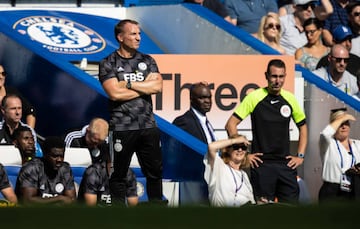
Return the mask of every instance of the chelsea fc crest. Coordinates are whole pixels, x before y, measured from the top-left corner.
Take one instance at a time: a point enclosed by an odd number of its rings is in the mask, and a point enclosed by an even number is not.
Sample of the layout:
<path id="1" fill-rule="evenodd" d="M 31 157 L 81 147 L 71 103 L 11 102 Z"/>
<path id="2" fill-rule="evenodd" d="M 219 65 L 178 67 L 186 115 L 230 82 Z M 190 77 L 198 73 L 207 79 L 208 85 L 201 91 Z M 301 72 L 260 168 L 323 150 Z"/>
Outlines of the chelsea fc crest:
<path id="1" fill-rule="evenodd" d="M 51 52 L 67 54 L 89 54 L 99 52 L 105 48 L 105 40 L 98 34 L 96 32 L 85 26 L 67 19 L 48 16 L 31 16 L 19 20 L 13 25 L 13 29 L 32 40 L 41 44 L 43 48 L 47 49 Z"/>

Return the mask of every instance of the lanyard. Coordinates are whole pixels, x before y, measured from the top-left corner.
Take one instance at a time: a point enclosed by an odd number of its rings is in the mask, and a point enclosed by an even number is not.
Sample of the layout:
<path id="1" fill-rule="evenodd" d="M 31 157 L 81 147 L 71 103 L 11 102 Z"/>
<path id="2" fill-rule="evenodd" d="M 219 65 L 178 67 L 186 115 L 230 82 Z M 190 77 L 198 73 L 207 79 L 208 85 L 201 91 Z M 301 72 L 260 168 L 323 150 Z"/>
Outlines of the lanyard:
<path id="1" fill-rule="evenodd" d="M 337 148 L 340 156 L 341 162 L 340 161 L 341 168 L 342 170 L 343 166 L 343 159 L 339 145 L 337 140 L 335 138 L 336 145 L 337 143 Z M 350 142 L 351 141 L 348 141 L 350 152 L 350 153 L 352 157 L 351 167 L 350 165 L 351 168 L 354 164 L 354 159 L 355 161 L 354 156 L 352 150 L 352 148 Z"/>
<path id="2" fill-rule="evenodd" d="M 241 182 L 240 186 L 238 186 L 236 178 L 234 172 L 233 172 L 231 167 L 228 165 L 233 177 L 235 185 L 235 195 L 236 197 L 237 193 L 241 188 L 243 184 L 243 178 L 244 180 L 243 175 L 241 172 Z"/>

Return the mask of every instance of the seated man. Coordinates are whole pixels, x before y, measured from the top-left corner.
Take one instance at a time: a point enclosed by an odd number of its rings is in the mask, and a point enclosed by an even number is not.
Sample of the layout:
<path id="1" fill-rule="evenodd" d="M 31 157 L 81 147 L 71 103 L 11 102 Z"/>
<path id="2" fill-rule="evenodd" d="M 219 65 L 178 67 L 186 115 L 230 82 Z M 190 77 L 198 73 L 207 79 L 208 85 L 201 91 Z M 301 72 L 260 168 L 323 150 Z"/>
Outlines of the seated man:
<path id="1" fill-rule="evenodd" d="M 12 188 L 8 178 L 5 170 L 2 164 L 0 162 L 0 191 L 1 193 L 10 204 L 13 205 L 17 204 L 17 197 L 14 192 L 13 188 Z M 9 203 L 8 204 L 9 206 Z"/>
<path id="2" fill-rule="evenodd" d="M 6 85 L 6 80 L 8 76 L 8 74 L 5 69 L 3 65 L 0 64 L 0 102 L 4 96 L 8 94 L 13 94 L 17 95 L 21 99 L 23 108 L 22 116 L 25 123 L 34 129 L 35 128 L 36 120 L 36 112 L 34 107 L 15 87 L 13 87 Z M 0 114 L 0 120 L 2 120 L 2 114 Z"/>
<path id="3" fill-rule="evenodd" d="M 336 27 L 334 31 L 332 32 L 334 45 L 339 44 L 344 46 L 349 52 L 349 58 L 348 62 L 346 66 L 346 70 L 351 74 L 355 76 L 357 75 L 359 70 L 360 57 L 352 53 L 351 52 L 353 46 L 352 41 L 353 34 L 352 33 L 350 28 L 346 26 L 341 25 Z M 323 56 L 320 60 L 317 65 L 316 69 L 323 67 L 328 67 L 330 63 L 328 56 Z"/>
<path id="4" fill-rule="evenodd" d="M 43 146 L 44 154 L 43 158 L 35 158 L 24 164 L 19 173 L 16 184 L 15 192 L 22 203 L 27 204 L 43 204 L 47 203 L 60 204 L 72 204 L 76 199 L 76 195 L 73 175 L 70 166 L 67 162 L 64 162 L 65 145 L 61 137 L 49 137 L 45 139 Z"/>
<path id="5" fill-rule="evenodd" d="M 73 147 L 88 148 L 92 159 L 92 164 L 99 163 L 99 164 L 90 166 L 84 174 L 83 179 L 96 179 L 92 177 L 99 176 L 95 174 L 91 175 L 91 173 L 98 171 L 101 171 L 99 179 L 97 182 L 104 183 L 108 183 L 108 177 L 111 172 L 111 159 L 109 151 L 109 144 L 107 143 L 108 129 L 109 127 L 107 121 L 101 118 L 93 118 L 90 123 L 91 124 L 85 126 L 80 130 L 69 132 L 65 137 L 65 143 L 66 147 Z M 129 168 L 127 175 L 127 185 L 126 198 L 128 206 L 134 206 L 138 204 L 138 198 L 136 188 L 136 177 L 133 171 Z M 86 186 L 86 182 L 95 182 L 89 180 L 82 184 Z M 88 200 L 87 201 L 85 197 L 86 204 Z M 86 197 L 90 195 L 85 195 Z M 89 200 L 91 203 L 93 201 Z M 106 171 L 103 170 L 106 168 Z M 105 175 L 107 176 L 105 179 Z"/>
<path id="6" fill-rule="evenodd" d="M 94 206 L 98 205 L 103 206 L 110 206 L 112 203 L 110 190 L 109 185 L 109 178 L 107 170 L 106 163 L 104 162 L 95 162 L 87 168 L 85 172 L 81 181 L 78 194 L 78 198 L 79 202 L 82 202 L 89 206 Z"/>
<path id="7" fill-rule="evenodd" d="M 13 144 L 13 136 L 14 130 L 20 126 L 26 126 L 30 128 L 35 141 L 36 151 L 36 156 L 42 156 L 42 152 L 40 146 L 37 142 L 36 134 L 34 130 L 28 125 L 21 122 L 22 114 L 22 103 L 20 97 L 16 95 L 12 94 L 7 94 L 1 102 L 1 111 L 3 116 L 3 120 L 0 124 L 0 144 L 4 144 L 8 145 Z"/>
<path id="8" fill-rule="evenodd" d="M 13 135 L 14 139 L 13 144 L 14 144 L 17 149 L 18 147 L 22 160 L 22 164 L 35 158 L 35 142 L 34 137 L 30 128 L 26 126 L 19 126 L 16 130 L 15 128 Z"/>
<path id="9" fill-rule="evenodd" d="M 316 75 L 328 82 L 342 91 L 352 96 L 357 94 L 360 91 L 357 85 L 357 81 L 356 77 L 346 70 L 350 59 L 348 49 L 344 46 L 340 44 L 335 44 L 331 49 L 330 53 L 327 56 L 329 64 L 327 67 L 323 67 L 313 71 L 312 72 Z"/>

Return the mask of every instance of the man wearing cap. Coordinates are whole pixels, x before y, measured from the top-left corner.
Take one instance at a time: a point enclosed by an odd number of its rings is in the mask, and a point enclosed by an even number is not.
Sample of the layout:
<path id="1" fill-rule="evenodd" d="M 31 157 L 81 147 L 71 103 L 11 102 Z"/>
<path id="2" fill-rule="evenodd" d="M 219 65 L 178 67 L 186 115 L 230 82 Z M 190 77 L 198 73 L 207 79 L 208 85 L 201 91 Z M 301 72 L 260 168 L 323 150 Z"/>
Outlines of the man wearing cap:
<path id="1" fill-rule="evenodd" d="M 349 4 L 346 9 L 349 17 L 349 25 L 352 31 L 353 35 L 352 40 L 351 39 L 352 43 L 351 53 L 352 53 L 360 57 L 360 1 L 356 1 Z"/>
<path id="2" fill-rule="evenodd" d="M 310 18 L 314 15 L 321 20 L 324 20 L 328 15 L 332 13 L 333 9 L 329 0 L 322 0 L 320 5 L 314 4 L 318 1 L 310 0 L 295 0 L 293 1 L 295 9 L 293 13 L 285 15 L 280 17 L 281 26 L 282 30 L 280 41 L 281 46 L 285 48 L 287 54 L 294 55 L 295 51 L 299 48 L 303 46 L 307 43 L 307 39 L 304 30 L 303 25 L 304 21 Z"/>
<path id="3" fill-rule="evenodd" d="M 326 81 L 330 83 L 342 91 L 350 95 L 355 95 L 359 90 L 355 76 L 346 71 L 346 67 L 348 63 L 349 59 L 349 52 L 347 48 L 340 44 L 337 44 L 332 47 L 330 52 L 327 57 L 329 62 L 329 66 L 320 68 L 312 72 L 317 75 Z"/>
<path id="4" fill-rule="evenodd" d="M 330 0 L 333 8 L 333 12 L 324 22 L 323 36 L 323 40 L 325 43 L 325 45 L 330 46 L 334 45 L 333 33 L 331 32 L 339 25 L 343 25 L 348 26 L 348 15 L 346 10 L 346 6 L 348 5 L 350 1 L 348 0 Z"/>
<path id="5" fill-rule="evenodd" d="M 349 27 L 341 25 L 338 25 L 333 32 L 334 37 L 333 35 L 334 42 L 335 44 L 339 44 L 345 47 L 348 51 L 349 53 L 352 48 L 352 35 L 353 35 Z M 357 75 L 360 68 L 360 57 L 351 53 L 350 52 L 348 62 L 346 66 L 346 70 L 355 77 Z M 329 64 L 329 60 L 327 56 L 325 56 L 318 62 L 317 67 L 317 69 L 323 67 L 327 67 Z"/>

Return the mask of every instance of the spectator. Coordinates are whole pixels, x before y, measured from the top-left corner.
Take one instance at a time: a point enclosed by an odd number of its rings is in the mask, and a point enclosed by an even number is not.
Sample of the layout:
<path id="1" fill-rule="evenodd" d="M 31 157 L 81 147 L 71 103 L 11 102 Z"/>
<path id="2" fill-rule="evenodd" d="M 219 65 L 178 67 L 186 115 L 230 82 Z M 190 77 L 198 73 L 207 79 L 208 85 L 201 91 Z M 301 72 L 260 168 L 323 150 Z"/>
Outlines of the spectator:
<path id="1" fill-rule="evenodd" d="M 22 164 L 33 159 L 36 155 L 35 148 L 35 142 L 34 137 L 30 128 L 26 126 L 20 126 L 14 130 L 14 139 L 13 144 L 14 144 L 17 149 L 18 147 L 22 160 Z"/>
<path id="2" fill-rule="evenodd" d="M 336 87 L 340 90 L 350 95 L 355 95 L 359 91 L 356 80 L 357 80 L 355 76 L 346 71 L 346 67 L 349 61 L 349 54 L 348 50 L 343 45 L 337 44 L 332 46 L 331 50 L 328 56 L 329 66 L 320 68 L 312 72 L 313 73 L 331 84 Z"/>
<path id="3" fill-rule="evenodd" d="M 322 202 L 340 200 L 354 200 L 354 194 L 353 190 L 352 179 L 346 171 L 352 168 L 356 171 L 360 171 L 359 165 L 355 166 L 356 164 L 360 162 L 360 140 L 350 139 L 350 121 L 355 121 L 354 116 L 346 112 L 346 108 L 332 110 L 330 116 L 330 123 L 324 128 L 320 134 L 320 153 L 323 166 L 322 178 L 323 182 L 319 192 L 319 201 Z"/>
<path id="4" fill-rule="evenodd" d="M 295 51 L 299 48 L 304 46 L 307 42 L 306 36 L 304 30 L 303 25 L 305 21 L 310 18 L 314 15 L 321 20 L 323 18 L 332 13 L 332 8 L 330 3 L 329 5 L 329 0 L 322 0 L 322 5 L 319 6 L 315 5 L 316 1 L 312 0 L 294 0 L 295 9 L 293 13 L 285 15 L 280 17 L 282 31 L 281 36 L 280 43 L 285 49 L 287 54 L 294 55 Z"/>
<path id="5" fill-rule="evenodd" d="M 268 64 L 267 70 L 265 76 L 268 82 L 268 86 L 264 88 L 260 88 L 252 92 L 246 96 L 228 120 L 225 127 L 229 136 L 232 137 L 238 136 L 237 131 L 237 125 L 251 113 L 252 133 L 253 138 L 251 152 L 248 156 L 251 167 L 251 180 L 254 190 L 256 200 L 261 202 L 274 201 L 276 197 L 279 202 L 297 202 L 299 198 L 299 187 L 297 181 L 297 173 L 296 168 L 303 164 L 305 151 L 307 143 L 307 128 L 305 115 L 293 94 L 282 89 L 285 82 L 286 72 L 286 67 L 284 62 L 279 59 L 272 59 Z M 290 155 L 290 147 L 289 126 L 291 117 L 299 128 L 299 142 L 296 156 Z"/>
<path id="6" fill-rule="evenodd" d="M 246 172 L 242 169 L 249 166 L 246 159 L 247 150 L 247 146 L 249 143 L 244 136 L 239 136 L 231 139 L 220 140 L 213 142 L 208 145 L 208 151 L 204 158 L 205 170 L 204 176 L 207 183 L 208 183 L 209 197 L 211 205 L 221 207 L 229 207 L 242 206 L 248 203 L 255 204 L 255 202 L 251 184 Z M 222 150 L 221 156 L 217 155 L 219 150 Z"/>
<path id="7" fill-rule="evenodd" d="M 10 94 L 14 94 L 18 96 L 21 100 L 23 107 L 23 116 L 26 122 L 31 128 L 35 128 L 36 119 L 35 115 L 36 115 L 34 107 L 23 97 L 17 89 L 13 87 L 5 86 L 5 83 L 7 74 L 3 66 L 1 64 L 0 67 L 0 102 L 4 97 L 5 95 Z"/>
<path id="8" fill-rule="evenodd" d="M 16 205 L 18 201 L 14 191 L 11 185 L 4 167 L 0 162 L 0 191 L 1 193 L 9 203 L 11 205 Z"/>
<path id="9" fill-rule="evenodd" d="M 254 36 L 277 51 L 282 54 L 285 54 L 285 50 L 280 44 L 281 25 L 280 24 L 279 16 L 275 13 L 271 12 L 261 18 L 260 25 L 258 31 Z"/>
<path id="10" fill-rule="evenodd" d="M 67 162 L 64 162 L 65 145 L 62 138 L 58 137 L 47 137 L 44 142 L 43 146 L 44 152 L 44 158 L 35 158 L 24 164 L 19 173 L 17 180 L 15 192 L 20 200 L 25 204 L 72 204 L 76 199 L 76 195 L 74 183 L 74 180 L 70 166 Z"/>
<path id="11" fill-rule="evenodd" d="M 325 45 L 329 46 L 333 46 L 334 44 L 333 34 L 332 31 L 334 31 L 336 27 L 340 25 L 347 26 L 348 26 L 348 15 L 346 10 L 346 6 L 348 5 L 350 1 L 348 0 L 330 0 L 331 3 L 333 8 L 333 12 L 324 22 L 323 38 Z"/>
<path id="12" fill-rule="evenodd" d="M 315 18 L 308 18 L 304 23 L 303 27 L 308 41 L 306 45 L 296 50 L 295 55 L 295 59 L 299 61 L 302 66 L 312 71 L 316 69 L 317 64 L 321 58 L 329 53 L 330 50 L 331 49 L 322 44 L 321 35 L 323 27 L 322 23 L 319 19 Z"/>
<path id="13" fill-rule="evenodd" d="M 352 37 L 352 33 L 349 27 L 343 26 L 341 25 L 337 27 L 336 28 L 333 32 L 334 43 L 343 45 L 349 52 L 352 48 L 352 43 L 351 41 Z M 353 75 L 356 75 L 360 68 L 360 57 L 355 55 L 351 53 L 349 53 L 349 59 L 348 63 L 346 67 L 346 70 Z M 327 67 L 330 63 L 327 56 L 325 56 L 318 62 L 317 69 L 323 67 Z"/>
<path id="14" fill-rule="evenodd" d="M 278 9 L 277 2 L 274 0 L 224 0 L 224 4 L 228 11 L 230 15 L 233 24 L 241 28 L 247 32 L 251 34 L 255 34 L 259 26 L 261 18 L 268 13 L 271 12 L 277 13 Z"/>
<path id="15" fill-rule="evenodd" d="M 120 45 L 119 49 L 115 51 L 100 62 L 99 69 L 99 79 L 105 91 L 109 97 L 110 124 L 110 149 L 114 151 L 114 171 L 111 176 L 110 181 L 110 188 L 113 201 L 124 201 L 126 189 L 125 180 L 133 153 L 136 152 L 142 171 L 146 177 L 146 185 L 148 197 L 150 202 L 166 203 L 162 201 L 162 154 L 160 148 L 160 133 L 157 127 L 153 112 L 152 101 L 151 95 L 162 92 L 162 78 L 155 61 L 151 56 L 138 52 L 141 38 L 139 24 L 135 21 L 126 19 L 120 21 L 115 27 L 115 36 Z"/>
<path id="16" fill-rule="evenodd" d="M 214 129 L 208 119 L 206 115 L 211 109 L 212 105 L 212 96 L 210 88 L 206 82 L 201 82 L 192 84 L 190 91 L 190 109 L 183 114 L 179 116 L 174 119 L 173 124 L 184 130 L 206 144 L 210 143 L 216 140 Z M 188 203 L 192 204 L 198 202 L 208 204 L 208 194 L 207 185 L 205 180 L 197 182 L 193 181 L 188 181 L 180 182 L 180 199 L 181 203 Z M 189 167 L 186 168 L 190 169 Z"/>
<path id="17" fill-rule="evenodd" d="M 1 104 L 1 111 L 3 116 L 3 120 L 0 124 L 0 144 L 13 144 L 13 134 L 14 130 L 20 126 L 28 126 L 32 131 L 32 133 L 35 139 L 36 153 L 37 156 L 42 156 L 42 152 L 40 146 L 37 142 L 36 134 L 34 130 L 28 125 L 21 122 L 22 114 L 22 105 L 20 97 L 14 94 L 8 94 L 2 99 Z"/>
<path id="18" fill-rule="evenodd" d="M 101 118 L 93 118 L 90 122 L 90 124 L 85 126 L 80 130 L 69 132 L 65 137 L 65 143 L 66 147 L 87 148 L 91 157 L 93 165 L 89 167 L 85 173 L 81 183 L 79 193 L 81 190 L 81 198 L 84 198 L 85 202 L 90 205 L 91 205 L 97 202 L 95 200 L 103 201 L 107 204 L 111 203 L 111 197 L 108 192 L 109 190 L 102 190 L 103 185 L 107 189 L 109 188 L 109 175 L 111 174 L 112 166 L 111 158 L 109 152 L 109 146 L 107 139 L 109 126 L 107 121 Z M 136 185 L 137 183 L 135 174 L 129 167 L 126 179 L 126 198 L 128 206 L 135 206 L 138 202 L 138 198 L 136 190 Z M 95 194 L 99 193 L 99 195 Z"/>
<path id="19" fill-rule="evenodd" d="M 292 14 L 293 13 L 295 9 L 295 5 L 293 4 L 293 0 L 285 0 L 283 1 L 278 1 L 279 10 L 278 11 L 279 16 L 283 16 L 288 14 Z"/>
<path id="20" fill-rule="evenodd" d="M 231 19 L 227 10 L 222 2 L 218 0 L 186 0 L 183 2 L 188 3 L 193 3 L 201 5 L 207 8 L 226 20 L 227 21 L 230 23 L 232 23 Z"/>
<path id="21" fill-rule="evenodd" d="M 351 42 L 352 40 L 352 47 L 350 52 L 360 57 L 360 2 L 358 1 L 349 4 L 346 9 L 349 16 L 349 25 L 352 31 L 353 36 Z"/>

